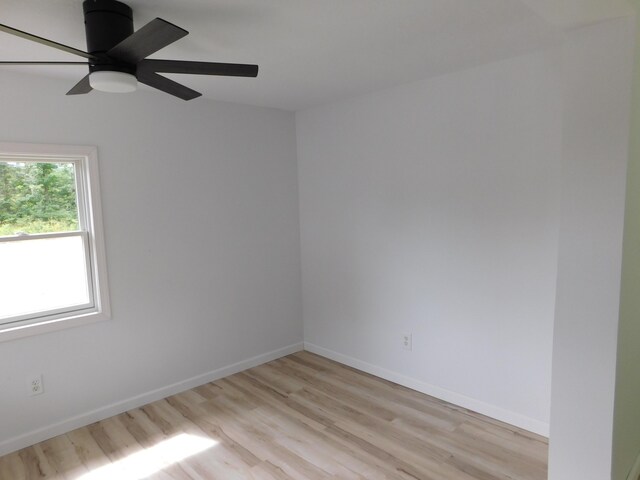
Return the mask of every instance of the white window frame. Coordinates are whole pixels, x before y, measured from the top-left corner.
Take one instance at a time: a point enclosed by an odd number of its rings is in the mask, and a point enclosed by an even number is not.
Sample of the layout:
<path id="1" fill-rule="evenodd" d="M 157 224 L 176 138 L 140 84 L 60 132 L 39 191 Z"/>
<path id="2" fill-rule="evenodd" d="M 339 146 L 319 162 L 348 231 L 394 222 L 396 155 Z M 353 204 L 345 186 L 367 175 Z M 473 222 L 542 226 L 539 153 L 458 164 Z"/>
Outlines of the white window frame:
<path id="1" fill-rule="evenodd" d="M 97 148 L 92 146 L 78 146 L 35 144 L 0 143 L 0 161 L 58 162 L 73 163 L 75 171 L 79 231 L 69 232 L 36 234 L 25 236 L 2 237 L 2 242 L 75 236 L 82 237 L 87 265 L 89 296 L 91 300 L 88 304 L 3 319 L 0 324 L 0 341 L 10 340 L 26 336 L 35 335 L 109 319 L 110 311 L 107 273 L 99 182 Z"/>

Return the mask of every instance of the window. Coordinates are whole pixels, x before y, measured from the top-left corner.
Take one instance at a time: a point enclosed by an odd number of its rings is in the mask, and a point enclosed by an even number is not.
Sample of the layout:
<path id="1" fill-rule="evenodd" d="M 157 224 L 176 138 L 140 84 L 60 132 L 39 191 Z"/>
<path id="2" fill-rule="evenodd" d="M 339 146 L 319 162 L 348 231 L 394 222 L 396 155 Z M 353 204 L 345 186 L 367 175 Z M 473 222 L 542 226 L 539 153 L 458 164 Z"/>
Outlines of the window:
<path id="1" fill-rule="evenodd" d="M 0 144 L 0 340 L 49 331 L 107 318 L 109 313 L 106 272 L 97 169 L 97 152 L 94 147 L 12 144 Z"/>

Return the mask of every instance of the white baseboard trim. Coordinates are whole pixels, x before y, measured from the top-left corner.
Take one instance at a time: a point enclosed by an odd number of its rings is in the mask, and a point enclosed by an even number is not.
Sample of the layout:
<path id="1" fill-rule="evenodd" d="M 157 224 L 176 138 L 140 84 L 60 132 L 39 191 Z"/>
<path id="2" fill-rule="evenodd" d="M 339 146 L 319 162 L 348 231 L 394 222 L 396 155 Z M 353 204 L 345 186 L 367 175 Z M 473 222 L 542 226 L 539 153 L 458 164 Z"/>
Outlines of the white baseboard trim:
<path id="1" fill-rule="evenodd" d="M 93 410 L 0 442 L 0 456 L 4 455 L 90 424 L 167 397 L 248 369 L 299 351 L 303 350 L 303 343 L 300 342 L 263 354 L 163 387 Z"/>
<path id="2" fill-rule="evenodd" d="M 304 342 L 304 349 L 308 351 L 395 383 L 478 413 L 545 437 L 549 437 L 549 424 L 501 408 L 418 380 L 401 374 L 322 347 L 308 342 Z"/>

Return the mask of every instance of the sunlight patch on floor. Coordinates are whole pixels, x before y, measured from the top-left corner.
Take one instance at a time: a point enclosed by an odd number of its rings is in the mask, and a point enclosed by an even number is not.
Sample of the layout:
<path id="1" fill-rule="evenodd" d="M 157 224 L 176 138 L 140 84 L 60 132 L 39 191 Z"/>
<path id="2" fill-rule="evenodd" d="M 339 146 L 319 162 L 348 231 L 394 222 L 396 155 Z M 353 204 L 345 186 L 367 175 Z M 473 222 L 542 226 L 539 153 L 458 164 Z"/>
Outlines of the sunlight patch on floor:
<path id="1" fill-rule="evenodd" d="M 113 463 L 96 469 L 82 476 L 77 480 L 136 480 L 143 479 L 182 460 L 211 448 L 219 443 L 213 439 L 187 434 L 180 434 L 139 452 L 130 455 Z"/>

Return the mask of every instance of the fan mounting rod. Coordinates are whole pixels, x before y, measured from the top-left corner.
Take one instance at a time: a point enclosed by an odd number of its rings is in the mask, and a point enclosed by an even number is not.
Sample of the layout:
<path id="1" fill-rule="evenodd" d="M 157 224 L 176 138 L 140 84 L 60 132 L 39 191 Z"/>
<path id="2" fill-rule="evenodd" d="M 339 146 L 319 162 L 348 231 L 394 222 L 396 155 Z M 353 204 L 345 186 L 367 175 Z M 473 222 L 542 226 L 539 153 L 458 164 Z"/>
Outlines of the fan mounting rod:
<path id="1" fill-rule="evenodd" d="M 83 3 L 84 19 L 87 47 L 88 52 L 96 56 L 107 53 L 111 49 L 126 38 L 133 34 L 134 29 L 132 8 L 116 0 L 85 0 Z"/>

